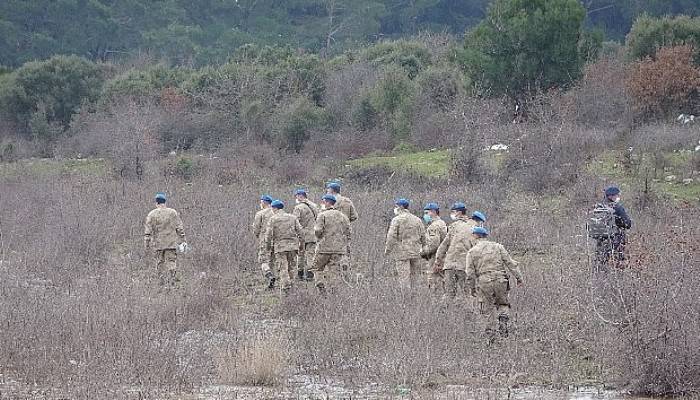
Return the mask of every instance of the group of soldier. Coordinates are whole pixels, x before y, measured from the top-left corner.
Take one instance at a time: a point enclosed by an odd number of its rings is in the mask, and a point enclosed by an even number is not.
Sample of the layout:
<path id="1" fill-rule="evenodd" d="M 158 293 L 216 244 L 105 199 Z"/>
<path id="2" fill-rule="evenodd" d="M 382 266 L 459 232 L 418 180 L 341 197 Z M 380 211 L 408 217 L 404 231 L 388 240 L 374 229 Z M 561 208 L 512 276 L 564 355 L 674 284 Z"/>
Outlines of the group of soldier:
<path id="1" fill-rule="evenodd" d="M 394 259 L 396 272 L 402 290 L 412 291 L 421 286 L 420 278 L 427 271 L 427 287 L 448 303 L 460 293 L 477 300 L 482 314 L 488 315 L 495 311 L 498 330 L 501 336 L 508 336 L 510 276 L 514 277 L 518 286 L 522 285 L 523 277 L 517 264 L 501 244 L 488 240 L 489 232 L 484 226 L 487 217 L 480 210 L 469 213 L 464 202 L 455 202 L 450 209 L 450 227 L 441 217 L 439 204 L 431 202 L 424 206 L 422 219 L 409 212 L 410 202 L 402 198 L 395 201 L 393 218 L 388 229 L 384 254 Z M 291 213 L 285 211 L 285 203 L 264 194 L 260 199 L 260 210 L 256 213 L 252 227 L 257 243 L 257 255 L 268 289 L 279 287 L 282 293 L 288 293 L 296 281 L 313 281 L 320 294 L 326 295 L 330 277 L 341 275 L 350 268 L 351 224 L 359 218 L 352 200 L 341 194 L 341 185 L 337 182 L 330 182 L 318 205 L 311 201 L 306 190 L 300 188 L 294 192 L 295 204 Z M 188 248 L 181 218 L 175 210 L 166 206 L 166 194 L 157 192 L 155 199 L 156 207 L 146 218 L 144 240 L 145 249 L 153 251 L 161 284 L 166 287 L 173 287 L 180 279 L 176 268 L 177 252 L 186 252 Z M 598 242 L 598 251 L 618 260 L 624 258 L 625 230 L 630 228 L 631 221 L 623 207 L 619 203 L 620 191 L 616 186 L 605 189 L 605 202 L 614 212 L 615 234 Z"/>
<path id="2" fill-rule="evenodd" d="M 414 290 L 421 286 L 420 278 L 428 268 L 428 286 L 435 293 L 442 293 L 442 300 L 454 299 L 459 292 L 478 299 L 483 314 L 496 310 L 500 335 L 507 336 L 509 302 L 508 298 L 510 274 L 520 286 L 524 280 L 517 264 L 501 244 L 487 240 L 489 232 L 483 225 L 487 218 L 480 210 L 469 214 L 465 203 L 457 202 L 450 208 L 452 223 L 449 227 L 440 216 L 440 206 L 436 203 L 425 204 L 422 219 L 409 212 L 410 202 L 402 198 L 395 201 L 394 214 L 386 236 L 385 256 L 393 258 L 401 290 Z M 309 199 L 305 189 L 295 190 L 295 204 L 292 213 L 286 212 L 284 202 L 263 194 L 260 200 L 260 209 L 255 215 L 253 231 L 258 243 L 258 258 L 269 289 L 275 288 L 278 279 L 282 293 L 286 293 L 292 288 L 294 279 L 313 281 L 320 294 L 326 294 L 330 276 L 341 276 L 349 267 L 351 243 L 351 223 L 357 220 L 358 216 L 352 201 L 341 194 L 341 185 L 335 181 L 327 185 L 319 207 Z"/>

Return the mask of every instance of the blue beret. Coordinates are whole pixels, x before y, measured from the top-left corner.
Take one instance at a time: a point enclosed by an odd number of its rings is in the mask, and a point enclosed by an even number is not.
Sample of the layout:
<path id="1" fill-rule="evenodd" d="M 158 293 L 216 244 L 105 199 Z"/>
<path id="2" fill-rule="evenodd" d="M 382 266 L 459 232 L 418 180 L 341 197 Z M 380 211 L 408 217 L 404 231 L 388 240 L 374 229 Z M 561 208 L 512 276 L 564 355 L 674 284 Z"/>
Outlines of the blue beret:
<path id="1" fill-rule="evenodd" d="M 298 195 L 307 196 L 307 193 L 305 189 L 298 189 L 295 191 L 295 195 Z"/>
<path id="2" fill-rule="evenodd" d="M 264 196 L 261 196 L 260 200 L 268 203 L 272 203 L 273 202 L 273 198 L 271 196 L 267 195 L 262 195 Z"/>
<path id="3" fill-rule="evenodd" d="M 604 192 L 605 194 L 605 196 L 614 196 L 620 194 L 620 190 L 618 187 L 614 186 L 609 186 L 611 187 L 607 187 Z"/>
<path id="4" fill-rule="evenodd" d="M 340 183 L 336 182 L 329 182 L 326 187 L 329 189 L 331 189 L 338 193 L 341 191 L 341 187 Z"/>
<path id="5" fill-rule="evenodd" d="M 399 198 L 401 199 L 396 200 L 395 204 L 399 206 L 404 208 L 408 208 L 410 204 L 410 203 L 407 199 L 403 198 Z"/>
<path id="6" fill-rule="evenodd" d="M 472 219 L 477 219 L 483 222 L 486 222 L 486 217 L 482 212 L 478 211 L 474 211 L 472 215 Z"/>
<path id="7" fill-rule="evenodd" d="M 424 210 L 426 210 L 439 211 L 440 209 L 438 204 L 433 202 L 432 202 L 425 205 Z"/>
<path id="8" fill-rule="evenodd" d="M 451 210 L 462 211 L 466 211 L 466 206 L 464 203 L 460 202 L 455 202 L 451 208 Z"/>
<path id="9" fill-rule="evenodd" d="M 482 227 L 474 227 L 472 231 L 473 234 L 475 234 L 483 236 L 487 236 L 489 235 L 489 231 L 486 228 Z"/>
<path id="10" fill-rule="evenodd" d="M 331 202 L 329 203 L 335 204 L 337 200 L 335 196 L 326 194 L 322 198 L 323 201 Z"/>
<path id="11" fill-rule="evenodd" d="M 158 192 L 157 194 L 156 192 L 155 199 L 158 200 L 163 200 L 163 201 L 167 200 L 166 194 L 162 192 Z"/>
<path id="12" fill-rule="evenodd" d="M 274 200 L 273 202 L 272 200 L 271 207 L 274 208 L 278 209 L 282 209 L 284 208 L 284 204 L 282 201 L 278 200 Z"/>

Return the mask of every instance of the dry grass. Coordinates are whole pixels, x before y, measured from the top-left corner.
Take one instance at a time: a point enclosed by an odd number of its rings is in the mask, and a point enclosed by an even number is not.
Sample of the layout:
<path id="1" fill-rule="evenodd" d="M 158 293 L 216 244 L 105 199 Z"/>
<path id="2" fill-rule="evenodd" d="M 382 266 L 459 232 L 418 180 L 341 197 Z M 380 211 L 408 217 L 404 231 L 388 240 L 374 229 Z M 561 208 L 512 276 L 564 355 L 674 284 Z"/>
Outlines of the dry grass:
<path id="1" fill-rule="evenodd" d="M 222 383 L 239 385 L 258 386 L 274 386 L 284 383 L 289 369 L 289 361 L 292 350 L 290 343 L 279 334 L 254 333 L 247 337 L 235 348 L 227 347 L 221 350 L 216 356 L 217 371 Z"/>

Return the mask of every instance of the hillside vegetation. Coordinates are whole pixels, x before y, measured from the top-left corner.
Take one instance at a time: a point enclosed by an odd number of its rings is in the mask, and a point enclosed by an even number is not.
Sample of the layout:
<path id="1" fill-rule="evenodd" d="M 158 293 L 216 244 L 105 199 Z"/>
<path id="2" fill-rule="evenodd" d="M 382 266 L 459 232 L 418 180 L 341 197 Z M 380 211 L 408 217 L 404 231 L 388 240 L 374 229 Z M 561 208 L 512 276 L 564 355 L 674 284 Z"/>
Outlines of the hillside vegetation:
<path id="1" fill-rule="evenodd" d="M 109 16 L 115 42 L 90 44 L 102 49 L 181 51 L 160 40 L 193 36 L 192 53 L 159 57 L 86 57 L 77 43 L 46 57 L 31 54 L 20 40 L 20 50 L 0 73 L 0 351 L 0 393 L 19 398 L 320 398 L 337 397 L 503 398 L 524 387 L 553 388 L 589 386 L 656 395 L 694 394 L 700 391 L 700 277 L 697 273 L 700 206 L 700 102 L 699 19 L 688 16 L 654 18 L 654 13 L 694 13 L 693 4 L 677 1 L 646 1 L 650 14 L 636 19 L 623 45 L 605 41 L 592 22 L 624 2 L 557 0 L 494 0 L 483 17 L 470 22 L 456 13 L 441 18 L 447 6 L 477 2 L 435 1 L 393 2 L 392 11 L 378 16 L 358 15 L 352 6 L 336 9 L 342 18 L 324 26 L 334 2 L 205 1 L 196 9 L 178 1 L 162 1 L 152 8 L 141 2 L 55 2 L 65 8 L 33 7 L 34 1 L 0 4 L 0 28 L 59 39 L 47 21 L 80 4 L 87 30 L 100 27 L 90 15 Z M 512 290 L 512 336 L 490 345 L 470 297 L 445 306 L 422 290 L 412 296 L 398 288 L 391 261 L 383 256 L 384 240 L 396 197 L 411 199 L 411 211 L 420 215 L 422 204 L 436 200 L 444 207 L 458 200 L 486 213 L 493 239 L 503 244 L 522 265 L 526 285 Z M 289 296 L 264 290 L 250 224 L 263 192 L 292 203 L 293 189 L 305 187 L 316 201 L 330 179 L 339 179 L 361 215 L 353 228 L 351 271 L 335 281 L 329 297 L 319 298 L 312 284 L 298 283 Z M 181 213 L 193 252 L 178 260 L 184 279 L 176 292 L 158 291 L 151 258 L 142 248 L 143 221 L 157 191 L 167 191 L 170 204 Z M 602 280 L 591 273 L 592 242 L 585 235 L 586 214 L 608 184 L 618 184 L 635 225 L 629 235 L 628 262 Z M 338 32 L 327 52 L 327 31 L 309 33 L 308 26 L 328 28 L 356 18 L 369 25 Z M 220 46 L 206 35 L 227 40 L 228 19 L 248 8 L 239 25 L 244 38 Z M 45 24 L 18 27 L 21 11 L 46 13 Z M 168 24 L 148 20 L 155 11 L 179 18 Z M 368 39 L 389 29 L 403 38 Z M 366 11 L 392 2 L 360 1 Z M 447 33 L 422 29 L 439 20 Z M 468 24 L 473 26 L 464 37 L 452 34 Z M 278 35 L 294 28 L 293 42 Z M 269 37 L 252 34 L 270 25 Z M 0 36 L 0 50 L 7 51 L 7 36 Z"/>

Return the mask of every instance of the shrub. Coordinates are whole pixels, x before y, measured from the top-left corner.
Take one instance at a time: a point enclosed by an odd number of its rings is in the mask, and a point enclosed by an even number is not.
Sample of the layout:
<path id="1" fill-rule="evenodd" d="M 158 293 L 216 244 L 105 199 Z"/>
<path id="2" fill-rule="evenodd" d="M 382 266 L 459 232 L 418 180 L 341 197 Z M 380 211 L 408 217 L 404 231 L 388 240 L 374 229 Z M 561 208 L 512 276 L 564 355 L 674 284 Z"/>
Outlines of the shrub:
<path id="1" fill-rule="evenodd" d="M 123 96 L 128 96 L 139 97 L 150 96 L 155 97 L 159 96 L 162 90 L 168 88 L 178 88 L 182 86 L 185 81 L 193 75 L 193 71 L 186 68 L 173 68 L 163 65 L 154 65 L 142 70 L 131 70 L 126 73 L 116 77 L 106 83 L 103 98 L 107 100 Z"/>
<path id="2" fill-rule="evenodd" d="M 378 65 L 388 66 L 392 65 L 401 67 L 410 79 L 414 79 L 424 69 L 432 63 L 430 52 L 423 43 L 412 41 L 401 40 L 390 42 L 383 42 L 365 49 L 362 55 L 363 59 Z"/>
<path id="3" fill-rule="evenodd" d="M 644 14 L 635 21 L 626 39 L 627 46 L 630 57 L 635 60 L 642 60 L 648 57 L 654 57 L 659 49 L 665 47 L 683 45 L 691 45 L 695 46 L 700 45 L 700 17 L 693 18 L 685 16 L 654 18 Z M 697 58 L 696 52 L 696 61 L 700 61 Z"/>
<path id="4" fill-rule="evenodd" d="M 219 376 L 224 383 L 231 383 L 240 385 L 263 386 L 272 386 L 282 383 L 288 367 L 290 344 L 278 334 L 258 334 L 243 340 L 239 347 L 235 349 L 228 347 L 217 354 L 217 367 Z"/>
<path id="5" fill-rule="evenodd" d="M 353 124 L 359 131 L 364 132 L 371 130 L 376 126 L 377 118 L 377 111 L 374 107 L 370 98 L 368 97 L 363 97 L 356 106 L 352 113 Z"/>
<path id="6" fill-rule="evenodd" d="M 306 141 L 308 140 L 313 129 L 322 129 L 328 125 L 329 119 L 325 110 L 313 104 L 307 98 L 301 98 L 296 101 L 285 115 L 282 129 L 283 141 L 283 147 L 289 150 L 292 150 L 298 153 L 302 150 Z"/>
<path id="7" fill-rule="evenodd" d="M 24 127 L 28 127 L 30 120 L 45 117 L 46 124 L 58 124 L 63 130 L 67 129 L 72 117 L 80 108 L 83 103 L 97 100 L 103 84 L 104 79 L 102 71 L 99 66 L 85 59 L 74 56 L 57 56 L 45 61 L 27 63 L 2 79 L 0 95 L 0 111 L 13 119 Z"/>
<path id="8" fill-rule="evenodd" d="M 410 132 L 411 116 L 415 98 L 416 88 L 414 83 L 403 73 L 395 68 L 390 68 L 387 72 L 383 79 L 378 82 L 372 93 L 372 104 L 377 111 L 383 116 L 385 124 L 388 126 L 392 136 L 400 138 L 407 136 Z"/>
<path id="9" fill-rule="evenodd" d="M 632 98 L 635 111 L 644 119 L 667 116 L 671 113 L 684 112 L 694 115 L 698 92 L 700 88 L 700 69 L 693 64 L 693 50 L 691 46 L 684 45 L 663 48 L 658 50 L 655 60 L 649 57 L 634 64 L 627 85 L 628 89 Z"/>
<path id="10" fill-rule="evenodd" d="M 456 71 L 452 69 L 441 67 L 431 67 L 418 77 L 418 82 L 422 91 L 439 110 L 445 111 L 454 106 L 455 101 L 460 92 L 460 80 Z"/>
<path id="11" fill-rule="evenodd" d="M 540 90 L 545 90 L 555 87 L 567 86 L 580 75 L 583 57 L 579 46 L 585 14 L 583 6 L 577 0 L 497 0 L 490 5 L 487 17 L 467 35 L 464 52 L 461 61 L 468 75 L 476 79 L 481 86 L 497 94 L 505 94 L 515 98 L 527 96 Z"/>

